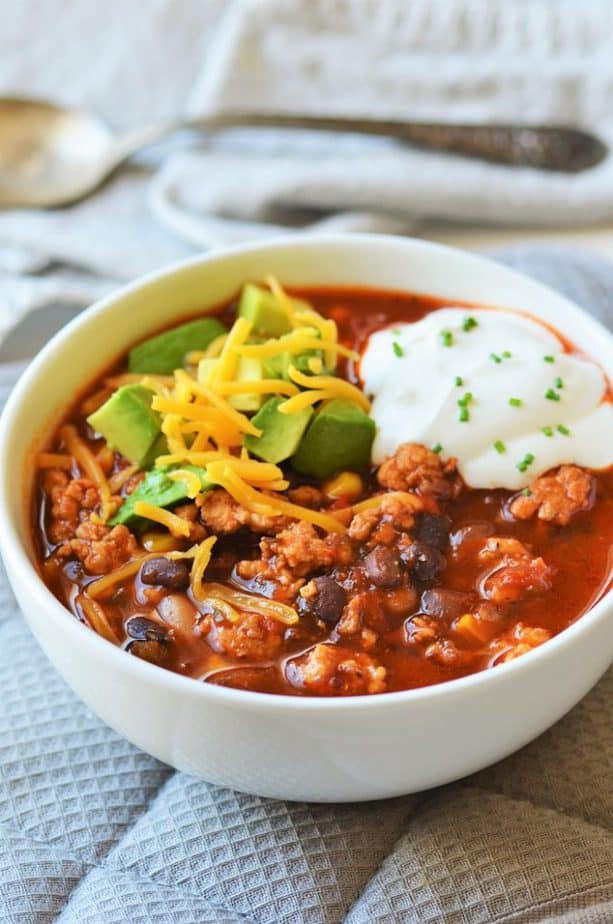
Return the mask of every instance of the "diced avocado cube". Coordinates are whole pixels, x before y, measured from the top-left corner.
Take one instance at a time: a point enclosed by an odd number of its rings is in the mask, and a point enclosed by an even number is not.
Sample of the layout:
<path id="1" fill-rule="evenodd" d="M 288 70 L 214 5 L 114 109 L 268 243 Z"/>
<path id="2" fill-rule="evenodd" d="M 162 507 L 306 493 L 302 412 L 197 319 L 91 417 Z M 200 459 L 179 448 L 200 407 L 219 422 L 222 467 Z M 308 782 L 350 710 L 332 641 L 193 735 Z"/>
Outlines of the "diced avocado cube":
<path id="1" fill-rule="evenodd" d="M 183 367 L 186 354 L 191 351 L 205 350 L 216 337 L 226 333 L 226 329 L 216 317 L 205 317 L 185 323 L 148 339 L 134 347 L 129 354 L 129 371 L 133 373 L 145 373 L 167 375 L 172 374 L 175 369 Z"/>
<path id="2" fill-rule="evenodd" d="M 198 382 L 204 385 L 208 384 L 209 376 L 217 366 L 220 361 L 216 358 L 202 358 L 198 364 L 197 377 Z"/>
<path id="3" fill-rule="evenodd" d="M 262 371 L 262 364 L 259 359 L 253 359 L 247 356 L 241 356 L 236 370 L 235 382 L 258 382 L 263 378 Z M 229 395 L 228 402 L 239 411 L 258 411 L 262 405 L 262 395 L 255 392 L 237 395 Z M 206 385 L 210 376 L 220 360 L 204 358 L 198 364 L 198 381 Z"/>
<path id="4" fill-rule="evenodd" d="M 260 381 L 263 377 L 262 362 L 256 358 L 240 357 L 238 363 L 235 379 L 238 382 Z M 228 396 L 229 403 L 239 411 L 252 412 L 258 411 L 262 404 L 262 395 L 257 393 L 244 393 Z M 199 382 L 204 385 L 208 384 L 209 377 L 218 364 L 219 360 L 214 358 L 205 358 L 199 361 L 197 376 Z"/>
<path id="5" fill-rule="evenodd" d="M 279 405 L 288 399 L 281 397 L 274 397 L 268 399 L 252 419 L 252 423 L 263 432 L 259 437 L 248 434 L 243 439 L 244 445 L 250 453 L 265 461 L 277 464 L 290 457 L 295 452 L 313 413 L 311 407 L 291 414 L 283 414 L 278 409 Z"/>
<path id="6" fill-rule="evenodd" d="M 314 417 L 291 461 L 294 468 L 297 472 L 323 480 L 339 470 L 365 469 L 370 465 L 372 444 L 375 436 L 375 422 L 353 402 L 343 399 L 334 399 L 324 406 Z"/>
<path id="7" fill-rule="evenodd" d="M 116 450 L 129 460 L 142 466 L 149 461 L 152 450 L 161 435 L 161 422 L 159 414 L 151 408 L 153 393 L 140 384 L 121 386 L 102 406 L 87 418 L 88 423 L 105 438 L 110 448 Z"/>
<path id="8" fill-rule="evenodd" d="M 253 322 L 252 332 L 270 337 L 277 337 L 290 331 L 291 325 L 287 315 L 272 293 L 252 283 L 248 283 L 243 286 L 238 309 L 238 316 L 245 318 Z"/>
<path id="9" fill-rule="evenodd" d="M 168 473 L 179 468 L 195 473 L 200 479 L 202 490 L 207 490 L 213 485 L 207 480 L 205 470 L 197 466 L 191 465 L 177 465 L 173 466 L 161 466 L 148 472 L 145 477 L 136 488 L 126 499 L 119 509 L 109 522 L 111 526 L 122 524 L 132 527 L 139 527 L 148 522 L 134 513 L 134 505 L 139 501 L 143 501 L 159 507 L 169 507 L 184 500 L 188 497 L 185 483 L 180 480 L 174 480 L 168 477 Z"/>
<path id="10" fill-rule="evenodd" d="M 255 381 L 259 381 L 263 378 L 261 361 L 255 358 L 241 357 L 239 360 L 235 380 L 242 383 Z M 229 403 L 236 409 L 243 412 L 254 412 L 259 410 L 262 405 L 262 395 L 256 392 L 250 393 L 246 392 L 229 397 Z"/>
<path id="11" fill-rule="evenodd" d="M 146 469 L 150 468 L 154 463 L 158 456 L 168 453 L 168 445 L 165 434 L 161 431 L 141 464 L 141 468 Z"/>
<path id="12" fill-rule="evenodd" d="M 309 365 L 309 360 L 313 358 L 319 358 L 323 361 L 323 351 L 319 350 L 309 350 L 299 354 L 291 354 L 287 352 L 280 353 L 273 357 L 269 357 L 263 361 L 263 378 L 281 378 L 288 381 L 290 380 L 288 369 L 291 363 L 298 371 L 309 375 L 312 371 Z M 321 374 L 326 374 L 330 371 L 322 366 Z"/>

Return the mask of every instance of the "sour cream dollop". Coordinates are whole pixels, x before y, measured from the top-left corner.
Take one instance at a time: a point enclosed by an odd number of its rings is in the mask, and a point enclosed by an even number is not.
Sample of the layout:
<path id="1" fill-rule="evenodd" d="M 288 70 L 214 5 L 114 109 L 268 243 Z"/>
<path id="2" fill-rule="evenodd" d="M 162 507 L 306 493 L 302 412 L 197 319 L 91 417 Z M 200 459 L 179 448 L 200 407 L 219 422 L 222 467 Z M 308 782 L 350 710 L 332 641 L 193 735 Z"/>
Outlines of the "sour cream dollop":
<path id="1" fill-rule="evenodd" d="M 563 344 L 548 328 L 529 318 L 509 311 L 450 307 L 434 311 L 418 322 L 397 324 L 371 335 L 359 368 L 366 393 L 373 397 L 371 414 L 378 428 L 372 454 L 375 465 L 394 452 L 402 442 L 411 441 L 437 448 L 443 458 L 456 457 L 462 478 L 472 487 L 519 489 L 547 470 L 566 462 L 597 469 L 613 464 L 613 405 L 606 399 L 607 383 L 603 371 L 592 361 L 565 352 Z"/>

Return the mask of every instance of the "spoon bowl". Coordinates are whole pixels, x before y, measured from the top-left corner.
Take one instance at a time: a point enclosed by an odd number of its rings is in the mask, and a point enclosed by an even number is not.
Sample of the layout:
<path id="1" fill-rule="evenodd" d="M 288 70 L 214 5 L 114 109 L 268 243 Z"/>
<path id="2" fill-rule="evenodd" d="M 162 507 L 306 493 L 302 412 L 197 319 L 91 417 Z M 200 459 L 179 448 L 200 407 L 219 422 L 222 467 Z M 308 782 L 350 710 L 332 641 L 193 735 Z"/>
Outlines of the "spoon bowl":
<path id="1" fill-rule="evenodd" d="M 109 165 L 113 163 L 114 135 L 102 121 L 85 111 L 66 109 L 44 101 L 0 98 L 0 206 L 14 206 L 50 207 L 70 203 L 80 198 L 99 185 L 108 173 Z"/>

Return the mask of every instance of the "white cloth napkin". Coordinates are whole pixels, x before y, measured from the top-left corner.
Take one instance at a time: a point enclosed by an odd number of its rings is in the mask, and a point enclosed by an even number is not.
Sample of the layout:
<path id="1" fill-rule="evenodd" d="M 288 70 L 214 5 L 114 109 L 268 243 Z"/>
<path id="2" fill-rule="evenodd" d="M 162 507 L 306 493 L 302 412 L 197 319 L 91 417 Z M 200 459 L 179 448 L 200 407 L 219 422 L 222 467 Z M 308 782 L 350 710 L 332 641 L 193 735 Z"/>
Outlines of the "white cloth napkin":
<path id="1" fill-rule="evenodd" d="M 230 108 L 272 109 L 428 119 L 540 121 L 585 124 L 613 143 L 613 21 L 607 0 L 312 0 L 238 0 L 228 5 L 219 0 L 147 0 L 138 7 L 108 0 L 102 9 L 95 0 L 82 0 L 68 16 L 62 0 L 23 0 L 4 9 L 0 27 L 0 91 L 49 94 L 69 103 L 94 107 L 122 128 L 184 112 L 194 115 Z M 162 147 L 123 172 L 93 198 L 70 209 L 45 212 L 11 211 L 0 214 L 0 339 L 24 313 L 63 300 L 77 309 L 118 282 L 205 247 L 274 234 L 287 228 L 411 231 L 427 218 L 538 225 L 596 222 L 613 216 L 613 157 L 586 173 L 570 176 L 501 166 L 411 149 L 386 140 L 310 133 L 236 130 L 186 149 L 177 143 Z"/>

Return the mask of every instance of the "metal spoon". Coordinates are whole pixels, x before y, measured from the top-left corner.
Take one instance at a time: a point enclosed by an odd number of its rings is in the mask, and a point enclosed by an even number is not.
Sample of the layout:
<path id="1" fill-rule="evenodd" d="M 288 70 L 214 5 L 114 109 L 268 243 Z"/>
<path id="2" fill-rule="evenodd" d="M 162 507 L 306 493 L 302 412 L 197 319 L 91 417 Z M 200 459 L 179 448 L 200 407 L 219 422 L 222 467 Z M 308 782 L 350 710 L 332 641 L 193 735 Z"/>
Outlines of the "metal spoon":
<path id="1" fill-rule="evenodd" d="M 117 137 L 95 116 L 83 111 L 69 109 L 36 99 L 0 98 L 0 207 L 56 207 L 76 202 L 93 192 L 123 162 L 140 149 L 180 129 L 193 129 L 206 132 L 241 126 L 270 126 L 280 128 L 304 128 L 384 136 L 421 146 L 513 165 L 568 172 L 578 172 L 599 163 L 607 154 L 607 146 L 594 135 L 573 128 L 508 125 L 470 125 L 438 124 L 321 116 L 231 112 L 199 120 L 187 120 L 151 126 Z"/>

